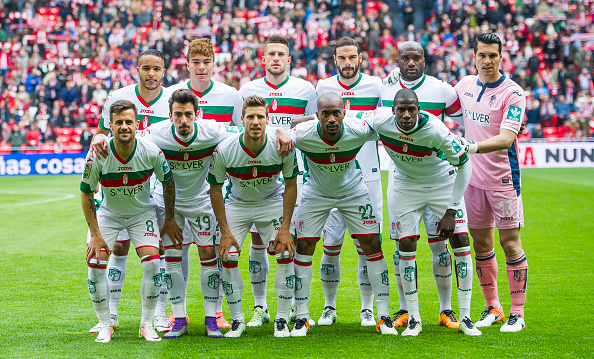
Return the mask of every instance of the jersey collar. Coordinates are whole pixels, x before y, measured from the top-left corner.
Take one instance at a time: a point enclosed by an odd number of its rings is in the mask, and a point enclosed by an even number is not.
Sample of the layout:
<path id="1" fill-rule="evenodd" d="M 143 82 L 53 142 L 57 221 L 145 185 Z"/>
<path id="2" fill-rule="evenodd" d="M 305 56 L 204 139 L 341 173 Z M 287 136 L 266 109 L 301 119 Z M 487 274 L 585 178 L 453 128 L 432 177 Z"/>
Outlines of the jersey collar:
<path id="1" fill-rule="evenodd" d="M 267 134 L 265 134 L 265 142 L 264 144 L 256 154 L 252 153 L 245 145 L 243 141 L 243 135 L 242 133 L 239 137 L 239 141 L 242 148 L 246 154 L 252 158 L 256 158 L 263 152 L 266 147 L 267 143 L 268 143 Z"/>
<path id="2" fill-rule="evenodd" d="M 484 92 L 487 88 L 494 88 L 498 86 L 504 81 L 506 77 L 504 72 L 502 70 L 498 70 L 502 75 L 499 80 L 495 81 L 497 82 L 483 84 L 479 79 L 478 75 L 477 78 L 477 85 L 481 87 L 482 87 L 481 91 L 478 97 L 477 98 L 477 102 L 479 102 Z"/>
<path id="3" fill-rule="evenodd" d="M 277 90 L 284 85 L 289 81 L 289 76 L 287 75 L 286 79 L 278 85 L 279 86 L 274 85 L 267 80 L 266 77 L 263 78 L 265 83 L 269 86 L 276 90 Z"/>
<path id="4" fill-rule="evenodd" d="M 173 138 L 174 136 L 175 141 L 185 147 L 189 147 L 191 143 L 193 143 L 197 136 L 197 125 L 195 121 L 194 124 L 194 132 L 192 137 L 188 140 L 187 141 L 183 139 L 178 136 L 175 129 L 175 125 L 172 123 L 171 127 Z"/>
<path id="5" fill-rule="evenodd" d="M 155 99 L 148 103 L 141 97 L 138 88 L 139 88 L 139 84 L 138 83 L 135 87 L 135 93 L 138 99 L 145 107 L 149 107 L 156 103 L 159 100 L 163 93 L 163 88 L 164 87 L 160 86 L 160 92 L 158 96 Z"/>
<path id="6" fill-rule="evenodd" d="M 135 141 L 133 150 L 127 159 L 124 160 L 116 151 L 113 137 L 110 141 L 110 148 L 116 159 L 123 164 L 127 164 L 133 157 L 135 153 L 137 146 L 137 140 L 135 137 L 134 141 Z"/>
<path id="7" fill-rule="evenodd" d="M 406 135 L 410 135 L 420 130 L 428 122 L 429 118 L 428 114 L 427 114 L 422 111 L 419 112 L 419 117 L 417 126 L 412 130 L 410 132 L 406 132 L 399 127 L 396 118 L 396 116 L 394 116 L 394 121 L 397 128 L 400 132 Z"/>
<path id="8" fill-rule="evenodd" d="M 355 82 L 350 86 L 344 85 L 344 84 L 340 82 L 339 75 L 335 75 L 337 76 L 337 80 L 340 86 L 347 90 L 350 90 L 356 86 L 361 80 L 363 76 L 363 74 L 359 72 L 359 75 L 357 81 Z"/>
<path id="9" fill-rule="evenodd" d="M 413 91 L 419 88 L 424 82 L 426 78 L 426 74 L 422 74 L 424 75 L 421 77 L 419 82 L 408 89 L 414 90 Z M 402 81 L 402 78 L 400 78 L 400 82 L 399 83 L 402 88 L 409 88 L 405 86 Z M 419 81 L 417 80 L 416 80 L 412 82 L 414 83 L 415 81 Z"/>
<path id="10" fill-rule="evenodd" d="M 194 94 L 200 98 L 201 98 L 211 91 L 214 85 L 214 82 L 211 78 L 210 83 L 210 85 L 205 91 L 201 93 L 191 88 L 191 82 L 192 81 L 188 80 L 187 85 L 188 89 L 190 89 Z"/>
<path id="11" fill-rule="evenodd" d="M 326 139 L 322 136 L 321 127 L 321 121 L 318 121 L 317 127 L 317 131 L 319 136 L 323 142 L 330 146 L 335 146 L 337 142 L 341 139 L 344 133 L 344 121 L 341 125 L 341 132 L 339 136 L 335 141 L 331 141 Z"/>

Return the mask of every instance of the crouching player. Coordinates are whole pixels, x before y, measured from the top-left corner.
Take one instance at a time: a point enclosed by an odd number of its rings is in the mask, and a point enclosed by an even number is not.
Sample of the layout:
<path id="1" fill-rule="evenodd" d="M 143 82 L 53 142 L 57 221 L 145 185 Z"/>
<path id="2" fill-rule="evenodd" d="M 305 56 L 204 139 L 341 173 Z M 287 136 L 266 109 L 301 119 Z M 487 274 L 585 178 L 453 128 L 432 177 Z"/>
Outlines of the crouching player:
<path id="1" fill-rule="evenodd" d="M 401 89 L 395 94 L 393 108 L 384 107 L 361 115 L 365 120 L 379 135 L 398 170 L 395 174 L 393 191 L 387 196 L 393 196 L 394 216 L 400 244 L 398 262 L 409 317 L 408 324 L 402 335 L 407 336 L 416 336 L 423 330 L 419 313 L 416 259 L 416 251 L 420 220 L 427 207 L 440 218 L 437 229 L 439 238 L 450 239 L 455 257 L 455 266 L 458 283 L 458 291 L 460 318 L 459 330 L 467 335 L 476 336 L 481 334 L 470 319 L 470 310 L 472 283 L 472 262 L 463 196 L 469 181 L 472 168 L 462 144 L 437 117 L 427 112 L 420 111 L 417 95 L 412 89 Z M 457 167 L 457 175 L 452 165 Z"/>
<path id="2" fill-rule="evenodd" d="M 114 137 L 109 144 L 108 158 L 88 157 L 80 186 L 83 211 L 90 230 L 86 259 L 88 264 L 88 288 L 100 325 L 97 342 L 110 342 L 113 333 L 109 308 L 109 295 L 107 281 L 107 260 L 119 232 L 123 229 L 127 230 L 139 256 L 143 267 L 143 275 L 141 287 L 142 313 L 139 335 L 149 341 L 161 341 L 152 324 L 152 319 L 159 296 L 161 284 L 159 269 L 160 258 L 158 249 L 159 241 L 155 203 L 149 192 L 150 185 L 149 180 L 153 172 L 164 185 L 164 198 L 166 215 L 164 228 L 170 236 L 181 239 L 181 230 L 174 221 L 175 187 L 169 167 L 161 150 L 152 143 L 134 136 L 138 127 L 137 110 L 134 104 L 126 100 L 118 100 L 110 106 L 110 124 Z M 96 212 L 93 193 L 99 181 L 103 188 L 105 198 L 100 208 Z"/>
<path id="3" fill-rule="evenodd" d="M 243 284 L 238 265 L 241 246 L 251 226 L 255 225 L 265 243 L 269 243 L 269 251 L 276 252 L 277 268 L 275 283 L 277 295 L 277 311 L 274 328 L 274 336 L 279 337 L 290 336 L 287 324 L 295 282 L 293 263 L 294 246 L 290 226 L 297 193 L 296 178 L 299 172 L 294 151 L 284 158 L 277 153 L 276 142 L 276 132 L 265 128 L 269 120 L 267 101 L 259 96 L 250 96 L 245 99 L 242 109 L 242 119 L 245 129 L 243 133 L 229 138 L 220 143 L 215 152 L 208 178 L 212 206 L 218 222 L 221 234 L 219 253 L 223 266 L 223 287 L 232 316 L 231 328 L 224 336 L 229 337 L 239 337 L 247 331 L 242 305 Z M 226 198 L 223 200 L 222 189 L 226 174 L 230 175 Z M 279 177 L 282 173 L 284 181 Z"/>

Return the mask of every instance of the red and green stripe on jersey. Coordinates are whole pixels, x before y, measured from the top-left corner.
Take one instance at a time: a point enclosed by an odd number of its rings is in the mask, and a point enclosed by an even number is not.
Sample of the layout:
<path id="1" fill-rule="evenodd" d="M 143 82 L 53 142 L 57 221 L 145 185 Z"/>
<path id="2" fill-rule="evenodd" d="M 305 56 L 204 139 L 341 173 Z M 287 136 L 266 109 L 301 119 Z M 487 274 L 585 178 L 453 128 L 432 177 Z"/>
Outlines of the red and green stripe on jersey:
<path id="1" fill-rule="evenodd" d="M 234 108 L 233 106 L 225 106 L 209 105 L 208 100 L 202 99 L 214 88 L 214 81 L 210 80 L 210 85 L 205 91 L 201 93 L 191 88 L 191 82 L 189 79 L 187 82 L 187 88 L 191 90 L 198 98 L 199 105 L 197 113 L 197 119 L 210 119 L 219 122 L 229 123 L 232 119 Z"/>
<path id="2" fill-rule="evenodd" d="M 132 187 L 143 183 L 149 180 L 153 173 L 153 169 L 149 169 L 141 171 L 133 171 L 113 173 L 106 173 L 102 174 L 100 181 L 101 185 L 106 188 L 113 187 Z"/>
<path id="3" fill-rule="evenodd" d="M 307 100 L 279 97 L 275 96 L 265 97 L 269 107 L 269 113 L 278 114 L 304 115 L 308 102 Z M 264 77 L 264 82 L 273 89 L 277 90 L 284 85 L 290 80 L 288 75 L 287 78 L 280 84 L 278 86 L 271 83 Z"/>
<path id="4" fill-rule="evenodd" d="M 359 73 L 359 76 L 356 82 L 349 86 L 341 83 L 337 74 L 337 81 L 340 86 L 347 91 L 340 94 L 343 99 L 344 106 L 344 110 L 364 111 L 372 110 L 376 108 L 378 104 L 379 100 L 379 96 L 373 97 L 354 97 L 347 94 L 356 87 L 361 81 L 363 77 L 363 74 Z"/>
<path id="5" fill-rule="evenodd" d="M 166 159 L 169 161 L 182 161 L 180 162 L 198 160 L 206 157 L 211 156 L 216 148 L 216 145 L 204 148 L 193 150 L 177 149 L 179 150 L 168 150 L 162 149 Z M 171 130 L 175 141 L 185 148 L 190 147 L 195 140 L 198 134 L 198 128 L 196 123 L 194 121 L 194 127 L 193 136 L 188 140 L 190 141 L 185 141 L 177 136 L 174 123 L 171 126 Z"/>

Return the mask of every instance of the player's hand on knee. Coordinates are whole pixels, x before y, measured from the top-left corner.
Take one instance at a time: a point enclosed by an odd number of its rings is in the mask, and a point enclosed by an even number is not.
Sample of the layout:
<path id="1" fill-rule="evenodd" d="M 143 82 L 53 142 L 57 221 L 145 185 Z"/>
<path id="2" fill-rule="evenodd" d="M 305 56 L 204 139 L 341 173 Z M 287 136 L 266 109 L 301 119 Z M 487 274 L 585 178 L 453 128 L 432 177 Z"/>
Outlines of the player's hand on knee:
<path id="1" fill-rule="evenodd" d="M 277 128 L 277 151 L 280 151 L 279 155 L 282 157 L 288 156 L 287 155 L 294 150 L 294 143 L 291 138 L 285 130 L 281 128 Z"/>
<path id="2" fill-rule="evenodd" d="M 455 222 L 456 210 L 452 209 L 448 209 L 443 217 L 438 224 L 437 231 L 439 238 L 443 238 L 448 239 L 454 234 L 455 226 Z"/>
<path id="3" fill-rule="evenodd" d="M 293 258 L 295 253 L 295 248 L 292 236 L 291 236 L 290 232 L 286 231 L 280 231 L 277 235 L 273 244 L 276 253 L 281 253 L 281 258 L 285 258 L 284 257 L 285 250 L 289 252 L 289 258 Z"/>
<path id="4" fill-rule="evenodd" d="M 111 252 L 107 244 L 102 237 L 91 236 L 87 249 L 86 256 L 86 261 L 88 265 L 92 258 L 96 258 L 98 264 L 100 260 L 101 251 L 102 249 L 106 251 L 108 257 Z"/>
<path id="5" fill-rule="evenodd" d="M 93 139 L 90 145 L 90 151 L 92 156 L 93 152 L 97 157 L 105 158 L 109 155 L 108 149 L 108 145 L 107 138 L 105 135 L 101 134 L 97 134 Z"/>
<path id="6" fill-rule="evenodd" d="M 235 246 L 235 248 L 239 249 L 240 247 L 238 243 L 235 239 L 231 234 L 221 234 L 221 237 L 219 247 L 219 258 L 223 261 L 227 261 L 228 259 L 229 252 L 231 247 Z"/>
<path id="7" fill-rule="evenodd" d="M 178 226 L 177 222 L 173 219 L 168 219 L 170 220 L 165 220 L 164 224 L 160 231 L 161 238 L 166 234 L 171 238 L 173 244 L 176 249 L 181 249 L 183 242 L 183 229 Z"/>

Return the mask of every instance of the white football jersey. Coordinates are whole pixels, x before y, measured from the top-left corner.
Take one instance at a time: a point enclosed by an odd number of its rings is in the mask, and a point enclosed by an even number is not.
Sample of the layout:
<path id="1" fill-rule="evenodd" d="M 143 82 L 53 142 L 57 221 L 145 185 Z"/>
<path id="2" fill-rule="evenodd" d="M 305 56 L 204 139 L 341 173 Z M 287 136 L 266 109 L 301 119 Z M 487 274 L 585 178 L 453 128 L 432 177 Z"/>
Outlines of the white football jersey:
<path id="1" fill-rule="evenodd" d="M 249 82 L 242 86 L 239 91 L 244 99 L 253 95 L 257 95 L 266 99 L 269 106 L 270 126 L 280 127 L 288 131 L 291 127 L 292 119 L 297 116 L 312 115 L 316 113 L 316 104 L 317 98 L 315 89 L 310 82 L 290 76 L 288 75 L 286 80 L 278 86 L 273 85 L 266 80 L 266 77 Z"/>
<path id="2" fill-rule="evenodd" d="M 176 190 L 176 204 L 200 204 L 209 198 L 209 187 L 206 180 L 213 152 L 220 141 L 239 132 L 241 128 L 225 126 L 212 120 L 195 120 L 193 133 L 189 138 L 185 139 L 178 135 L 175 129 L 175 125 L 169 121 L 154 125 L 145 131 L 143 137 L 156 144 L 163 152 L 173 174 Z M 157 182 L 154 191 L 154 196 L 157 203 L 163 205 L 163 189 L 161 183 Z"/>
<path id="3" fill-rule="evenodd" d="M 167 89 L 172 93 L 176 90 L 181 89 L 187 89 L 192 90 L 199 100 L 197 119 L 203 119 L 213 120 L 227 124 L 233 123 L 237 126 L 241 126 L 241 116 L 243 99 L 236 89 L 221 82 L 211 80 L 211 84 L 209 88 L 202 93 L 196 91 L 191 88 L 191 81 L 187 80 L 171 86 Z"/>
<path id="4" fill-rule="evenodd" d="M 214 153 L 208 176 L 209 184 L 222 185 L 225 181 L 226 173 L 229 177 L 229 182 L 226 189 L 226 200 L 247 203 L 251 203 L 273 198 L 281 200 L 284 192 L 284 185 L 280 178 L 280 174 L 285 179 L 293 179 L 298 175 L 299 171 L 294 150 L 283 159 L 276 151 L 276 128 L 267 128 L 265 145 L 256 153 L 252 153 L 244 144 L 242 134 L 237 134 L 226 139 L 220 143 Z"/>
<path id="5" fill-rule="evenodd" d="M 381 97 L 382 105 L 388 107 L 393 107 L 395 94 L 400 90 L 404 88 L 408 88 L 414 91 L 418 98 L 419 105 L 421 110 L 432 114 L 438 117 L 443 121 L 447 115 L 456 121 L 461 122 L 461 116 L 462 114 L 460 102 L 454 88 L 450 85 L 431 76 L 424 75 L 420 78 L 412 82 L 403 81 L 401 77 L 399 82 L 395 84 L 386 84 L 381 87 Z"/>
<path id="6" fill-rule="evenodd" d="M 127 100 L 132 102 L 136 107 L 138 112 L 139 130 L 143 130 L 153 124 L 169 119 L 169 106 L 168 102 L 171 94 L 169 90 L 161 87 L 159 96 L 149 103 L 142 99 L 138 91 L 139 84 L 126 86 L 111 93 L 103 106 L 99 127 L 107 131 L 111 131 L 109 123 L 110 121 L 109 109 L 112 104 L 119 100 Z"/>
<path id="7" fill-rule="evenodd" d="M 150 177 L 154 173 L 159 181 L 166 182 L 172 179 L 172 173 L 162 151 L 154 144 L 142 138 L 136 138 L 133 152 L 126 160 L 117 155 L 112 138 L 109 142 L 109 155 L 105 158 L 99 158 L 94 155 L 87 158 L 80 186 L 81 191 L 87 193 L 93 193 L 98 183 L 102 186 L 104 199 L 100 208 L 115 215 L 125 217 L 131 217 L 149 210 L 155 206 L 155 202 L 150 193 Z"/>
<path id="8" fill-rule="evenodd" d="M 380 92 L 382 87 L 382 83 L 381 79 L 364 74 L 359 73 L 358 80 L 349 87 L 341 83 L 338 75 L 325 79 L 319 81 L 316 88 L 318 96 L 328 92 L 333 92 L 339 94 L 343 99 L 345 110 L 358 111 L 374 110 L 380 104 Z M 362 172 L 365 181 L 376 180 L 381 180 L 378 147 L 377 141 L 365 143 L 356 158 Z"/>
<path id="9" fill-rule="evenodd" d="M 405 131 L 399 128 L 391 108 L 383 107 L 373 111 L 369 111 L 358 115 L 368 123 L 370 127 L 378 133 L 388 154 L 395 163 L 397 168 L 394 175 L 397 180 L 407 180 L 425 184 L 443 184 L 445 178 L 454 178 L 455 171 L 450 164 L 458 166 L 468 162 L 468 156 L 457 136 L 451 133 L 444 123 L 435 116 L 427 112 L 420 111 L 418 125 L 409 131 Z"/>
<path id="10" fill-rule="evenodd" d="M 321 196 L 333 198 L 356 194 L 364 193 L 368 189 L 363 183 L 361 171 L 356 165 L 355 157 L 363 145 L 368 141 L 377 140 L 377 134 L 363 121 L 347 116 L 343 121 L 341 136 L 336 141 L 331 142 L 322 137 L 319 120 L 301 123 L 289 132 L 297 148 L 301 151 L 304 158 L 305 168 L 303 191 L 309 191 Z"/>

